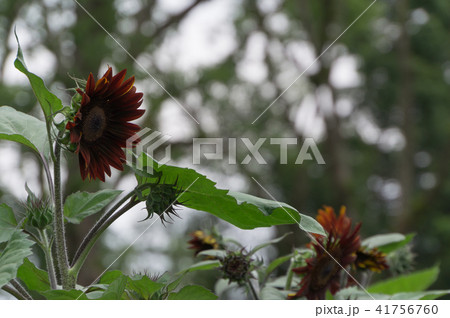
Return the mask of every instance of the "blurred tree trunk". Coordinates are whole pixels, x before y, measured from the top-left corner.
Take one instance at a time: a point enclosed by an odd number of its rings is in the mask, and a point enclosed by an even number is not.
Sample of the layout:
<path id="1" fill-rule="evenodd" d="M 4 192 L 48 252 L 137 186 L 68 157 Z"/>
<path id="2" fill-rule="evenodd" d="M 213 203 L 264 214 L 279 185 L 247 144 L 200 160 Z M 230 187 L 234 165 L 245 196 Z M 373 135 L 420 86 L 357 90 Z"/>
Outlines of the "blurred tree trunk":
<path id="1" fill-rule="evenodd" d="M 414 99 L 413 96 L 413 72 L 411 68 L 411 52 L 410 41 L 407 28 L 407 24 L 409 15 L 409 0 L 398 0 L 396 4 L 396 9 L 400 30 L 400 34 L 397 47 L 399 65 L 400 81 L 398 95 L 398 104 L 401 114 L 401 121 L 400 126 L 405 139 L 405 147 L 402 149 L 399 160 L 399 176 L 401 188 L 401 196 L 396 227 L 401 232 L 406 231 L 408 226 L 411 207 L 412 194 L 414 183 L 414 173 L 413 158 L 414 152 L 413 148 L 414 140 L 413 131 L 414 127 L 413 108 Z"/>
<path id="2" fill-rule="evenodd" d="M 349 201 L 351 197 L 349 191 L 350 170 L 346 156 L 347 151 L 341 133 L 341 127 L 339 119 L 335 110 L 336 98 L 336 91 L 330 83 L 330 75 L 331 67 L 335 59 L 328 61 L 321 61 L 321 68 L 320 72 L 310 78 L 316 87 L 316 103 L 320 116 L 322 116 L 325 122 L 326 136 L 325 144 L 328 157 L 326 161 L 327 166 L 333 187 L 333 202 L 327 203 L 335 206 L 342 205 L 353 205 Z M 326 0 L 322 0 L 323 16 L 322 23 L 318 24 L 318 31 L 312 33 L 310 36 L 315 47 L 316 54 L 318 55 L 322 53 L 338 35 L 329 31 L 335 29 L 338 24 L 338 11 L 339 3 Z M 329 89 L 330 97 L 330 105 L 324 105 L 323 98 L 318 94 L 324 94 L 324 90 L 319 89 L 322 88 Z M 340 24 L 340 30 L 345 28 Z M 327 107 L 329 111 L 324 111 Z"/>

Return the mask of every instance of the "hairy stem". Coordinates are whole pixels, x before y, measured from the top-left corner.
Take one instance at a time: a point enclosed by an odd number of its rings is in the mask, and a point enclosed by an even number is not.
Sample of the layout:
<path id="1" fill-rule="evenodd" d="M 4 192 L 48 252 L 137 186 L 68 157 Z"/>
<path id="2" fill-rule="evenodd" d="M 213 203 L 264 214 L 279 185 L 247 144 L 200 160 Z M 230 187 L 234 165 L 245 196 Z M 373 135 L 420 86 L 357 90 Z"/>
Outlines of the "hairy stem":
<path id="1" fill-rule="evenodd" d="M 91 250 L 101 235 L 112 223 L 129 210 L 133 207 L 139 203 L 139 201 L 136 201 L 136 196 L 132 196 L 129 202 L 118 211 L 101 224 L 97 226 L 98 222 L 91 230 L 83 241 L 77 253 L 77 257 L 72 263 L 72 265 L 69 271 L 69 275 L 71 276 L 72 280 L 76 281 L 78 274 L 80 270 Z M 117 205 L 104 215 L 110 215 L 114 212 L 114 208 L 118 206 Z"/>
<path id="2" fill-rule="evenodd" d="M 10 282 L 17 291 L 27 300 L 31 300 L 33 299 L 26 289 L 15 279 L 12 279 Z"/>
<path id="3" fill-rule="evenodd" d="M 55 269 L 52 254 L 51 244 L 49 243 L 47 235 L 45 230 L 41 230 L 40 233 L 41 238 L 43 245 L 43 249 L 46 261 L 47 268 L 50 285 L 52 289 L 57 289 L 57 283 Z"/>
<path id="4" fill-rule="evenodd" d="M 63 288 L 64 289 L 70 289 L 75 287 L 74 282 L 70 282 L 68 272 L 69 267 L 65 237 L 65 235 L 62 195 L 61 184 L 61 147 L 57 141 L 55 148 L 54 175 L 55 201 L 54 202 L 55 206 L 54 213 L 54 232 L 57 258 L 57 262 Z"/>
<path id="5" fill-rule="evenodd" d="M 109 218 L 114 212 L 118 209 L 128 200 L 134 195 L 134 191 L 133 191 L 128 194 L 109 210 L 101 217 L 91 229 L 83 240 L 74 257 L 71 263 L 71 266 L 75 266 L 74 265 L 78 260 L 80 256 L 86 247 L 93 238 L 99 229 Z"/>
<path id="6" fill-rule="evenodd" d="M 19 300 L 26 300 L 25 296 L 12 287 L 8 285 L 5 285 L 0 288 L 2 289 L 18 299 Z"/>

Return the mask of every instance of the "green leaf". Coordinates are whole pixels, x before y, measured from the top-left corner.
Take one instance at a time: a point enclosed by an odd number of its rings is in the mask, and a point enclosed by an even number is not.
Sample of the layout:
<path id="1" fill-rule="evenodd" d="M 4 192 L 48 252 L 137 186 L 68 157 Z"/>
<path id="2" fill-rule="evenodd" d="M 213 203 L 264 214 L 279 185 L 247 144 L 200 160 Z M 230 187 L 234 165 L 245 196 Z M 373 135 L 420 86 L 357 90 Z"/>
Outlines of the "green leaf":
<path id="1" fill-rule="evenodd" d="M 286 255 L 278 258 L 272 261 L 267 267 L 265 275 L 267 276 L 271 274 L 277 267 L 286 262 L 290 260 L 293 256 L 292 252 L 291 254 Z"/>
<path id="2" fill-rule="evenodd" d="M 299 225 L 300 229 L 306 232 L 322 235 L 322 236 L 326 236 L 327 235 L 322 226 L 313 218 L 307 215 L 302 214 L 301 217 L 300 223 Z"/>
<path id="3" fill-rule="evenodd" d="M 114 280 L 108 287 L 105 291 L 100 299 L 103 300 L 118 300 L 122 299 L 122 296 L 125 291 L 126 285 L 127 287 L 128 277 L 124 275 L 121 275 L 121 276 Z"/>
<path id="4" fill-rule="evenodd" d="M 212 249 L 208 250 L 205 250 L 198 253 L 197 256 L 209 256 L 214 257 L 220 259 L 222 259 L 226 257 L 227 253 L 225 250 L 219 250 Z"/>
<path id="5" fill-rule="evenodd" d="M 378 300 L 432 300 L 440 297 L 450 293 L 450 290 L 435 290 L 415 292 L 406 292 L 398 293 L 391 295 L 370 292 L 370 296 L 366 292 L 354 286 L 348 288 L 342 289 L 334 295 L 334 299 L 339 300 L 372 300 L 372 297 Z"/>
<path id="6" fill-rule="evenodd" d="M 78 290 L 73 289 L 71 290 L 50 290 L 42 292 L 40 293 L 49 300 L 88 300 L 88 297 L 82 292 L 84 291 Z"/>
<path id="7" fill-rule="evenodd" d="M 340 300 L 374 300 L 372 299 L 381 300 L 385 300 L 390 299 L 390 295 L 372 293 L 371 291 L 370 294 L 369 294 L 353 285 L 352 287 L 345 288 L 340 290 L 333 296 L 331 296 L 331 299 Z"/>
<path id="8" fill-rule="evenodd" d="M 5 242 L 9 240 L 16 230 L 17 224 L 17 222 L 15 218 L 13 210 L 7 205 L 5 204 L 0 204 L 0 243 Z"/>
<path id="9" fill-rule="evenodd" d="M 302 215 L 294 208 L 284 203 L 263 199 L 246 194 L 215 188 L 216 183 L 210 180 L 205 176 L 191 169 L 167 165 L 160 165 L 146 154 L 141 154 L 138 160 L 138 165 L 132 162 L 137 178 L 139 184 L 154 183 L 158 181 L 158 177 L 161 176 L 160 184 L 173 184 L 176 182 L 178 188 L 183 192 L 179 197 L 178 201 L 185 206 L 193 209 L 207 212 L 216 216 L 242 229 L 253 229 L 259 227 L 269 227 L 274 225 L 299 223 Z M 316 226 L 305 225 L 305 230 L 315 233 L 322 227 L 316 221 L 312 221 Z"/>
<path id="10" fill-rule="evenodd" d="M 165 286 L 164 284 L 155 282 L 151 280 L 146 276 L 141 276 L 143 277 L 137 277 L 131 278 L 129 279 L 128 288 L 129 289 L 135 292 L 141 296 L 142 298 L 147 300 L 151 298 L 155 293 L 159 291 Z"/>
<path id="11" fill-rule="evenodd" d="M 382 234 L 373 236 L 368 238 L 364 240 L 361 244 L 369 249 L 376 248 L 385 253 L 388 253 L 401 247 L 407 244 L 411 241 L 415 234 L 409 234 L 406 236 L 402 234 L 398 233 L 391 233 L 387 234 Z"/>
<path id="12" fill-rule="evenodd" d="M 167 292 L 170 292 L 174 290 L 178 287 L 181 282 L 183 278 L 183 276 L 181 276 L 174 280 L 169 283 L 167 282 L 166 288 L 165 288 Z M 165 278 L 163 277 L 163 279 L 167 279 Z"/>
<path id="13" fill-rule="evenodd" d="M 378 247 L 392 243 L 399 242 L 405 239 L 405 235 L 398 233 L 391 233 L 387 234 L 381 234 L 372 236 L 368 238 L 367 238 L 361 242 L 361 245 L 366 247 L 370 249 L 377 247 Z"/>
<path id="14" fill-rule="evenodd" d="M 17 230 L 13 233 L 4 250 L 0 255 L 0 287 L 1 287 L 8 283 L 12 279 L 16 278 L 18 268 L 20 267 L 23 262 L 25 258 L 32 254 L 31 246 L 35 243 L 29 240 L 27 235 L 22 232 Z"/>
<path id="15" fill-rule="evenodd" d="M 30 261 L 26 258 L 23 264 L 19 268 L 17 273 L 17 277 L 23 281 L 29 290 L 32 290 L 40 292 L 43 291 L 50 290 L 50 285 L 48 275 L 46 271 L 39 269 Z"/>
<path id="16" fill-rule="evenodd" d="M 17 223 L 13 210 L 7 205 L 3 203 L 4 204 L 0 204 L 0 226 L 3 227 L 8 227 L 15 228 L 17 227 Z"/>
<path id="17" fill-rule="evenodd" d="M 396 242 L 394 242 L 378 247 L 378 249 L 382 252 L 386 253 L 386 254 L 394 251 L 406 245 L 411 242 L 411 240 L 415 237 L 415 233 L 411 233 L 406 235 L 404 240 Z"/>
<path id="18" fill-rule="evenodd" d="M 445 295 L 450 294 L 450 290 L 431 290 L 429 291 L 417 292 L 401 293 L 395 294 L 389 299 L 396 300 L 432 300 L 441 297 Z"/>
<path id="19" fill-rule="evenodd" d="M 439 273 L 439 266 L 435 266 L 425 270 L 419 271 L 386 280 L 376 283 L 368 288 L 368 291 L 372 293 L 380 293 L 392 295 L 397 293 L 408 292 L 417 292 L 425 290 L 432 284 L 435 282 L 438 277 Z"/>
<path id="20" fill-rule="evenodd" d="M 0 106 L 0 139 L 14 141 L 22 144 L 47 157 L 49 157 L 50 149 L 48 141 L 46 137 L 47 133 L 45 123 L 34 117 L 16 110 L 8 106 Z"/>
<path id="21" fill-rule="evenodd" d="M 85 218 L 98 212 L 102 210 L 106 206 L 112 202 L 122 191 L 118 190 L 113 190 L 105 189 L 107 190 L 102 190 L 95 193 L 82 192 L 78 192 L 74 193 L 67 197 L 64 206 L 64 215 L 67 221 L 71 223 L 78 224 Z"/>
<path id="22" fill-rule="evenodd" d="M 1 243 L 9 241 L 12 236 L 17 230 L 13 228 L 8 227 L 4 227 L 0 226 L 0 243 Z"/>
<path id="23" fill-rule="evenodd" d="M 17 57 L 14 62 L 15 67 L 21 72 L 26 75 L 30 83 L 36 97 L 44 113 L 47 122 L 49 122 L 52 115 L 62 109 L 63 107 L 61 100 L 48 90 L 45 85 L 43 80 L 38 76 L 30 72 L 27 68 L 24 59 L 22 50 L 18 39 L 17 34 L 15 34 L 18 45 Z M 48 134 L 46 132 L 38 137 L 45 139 L 44 137 Z"/>
<path id="24" fill-rule="evenodd" d="M 200 262 L 194 264 L 190 266 L 186 269 L 178 273 L 177 275 L 183 274 L 196 271 L 205 270 L 209 270 L 214 269 L 218 267 L 220 267 L 220 261 L 216 260 L 208 260 Z"/>
<path id="25" fill-rule="evenodd" d="M 249 253 L 249 256 L 253 255 L 255 253 L 259 250 L 273 244 L 275 244 L 281 241 L 287 236 L 293 233 L 289 232 L 280 237 L 276 238 L 261 244 L 252 249 Z"/>
<path id="26" fill-rule="evenodd" d="M 184 286 L 179 292 L 169 294 L 168 299 L 171 300 L 216 300 L 218 297 L 213 293 L 209 290 L 201 286 L 195 285 Z"/>
<path id="27" fill-rule="evenodd" d="M 289 292 L 287 291 L 281 291 L 275 288 L 271 287 L 265 287 L 260 291 L 260 295 L 259 295 L 262 300 L 286 300 Z"/>
<path id="28" fill-rule="evenodd" d="M 110 284 L 115 280 L 121 276 L 123 275 L 121 271 L 117 270 L 113 270 L 115 271 L 109 271 L 103 274 L 99 281 L 99 284 Z"/>

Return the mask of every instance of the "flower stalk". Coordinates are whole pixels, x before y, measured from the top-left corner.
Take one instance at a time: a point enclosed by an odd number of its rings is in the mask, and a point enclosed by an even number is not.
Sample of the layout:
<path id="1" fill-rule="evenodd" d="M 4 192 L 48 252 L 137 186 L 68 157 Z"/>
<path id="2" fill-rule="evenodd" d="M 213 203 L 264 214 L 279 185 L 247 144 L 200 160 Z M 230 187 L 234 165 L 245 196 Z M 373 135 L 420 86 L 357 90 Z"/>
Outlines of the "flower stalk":
<path id="1" fill-rule="evenodd" d="M 251 293 L 254 299 L 255 300 L 259 300 L 259 298 L 253 285 L 250 280 L 251 279 L 247 279 L 247 283 L 249 287 Z"/>
<path id="2" fill-rule="evenodd" d="M 133 191 L 126 196 L 107 212 L 104 215 L 94 226 L 87 235 L 84 239 L 76 253 L 74 258 L 71 264 L 71 267 L 69 271 L 69 275 L 73 281 L 76 281 L 78 274 L 80 270 L 91 250 L 103 232 L 116 220 L 121 216 L 128 211 L 133 207 L 139 203 Z M 116 212 L 127 200 L 131 200 L 129 202 Z"/>
<path id="3" fill-rule="evenodd" d="M 45 228 L 44 230 L 39 231 L 40 237 L 42 242 L 42 246 L 41 246 L 44 253 L 45 257 L 50 285 L 52 289 L 57 289 L 57 283 L 55 270 L 54 263 L 52 255 L 52 252 L 51 245 L 48 239 Z"/>
<path id="4" fill-rule="evenodd" d="M 16 279 L 12 279 L 10 282 L 13 287 L 24 297 L 24 299 L 28 300 L 32 300 L 33 299 L 31 295 L 28 292 Z"/>
<path id="5" fill-rule="evenodd" d="M 68 270 L 69 268 L 66 244 L 65 236 L 65 232 L 62 197 L 61 180 L 61 146 L 57 141 L 56 143 L 54 155 L 55 155 L 54 168 L 54 186 L 55 192 L 54 203 L 55 207 L 54 212 L 54 232 L 57 259 L 57 263 L 63 288 L 64 289 L 70 289 L 75 287 L 75 281 L 70 281 Z"/>
<path id="6" fill-rule="evenodd" d="M 8 285 L 5 285 L 1 287 L 1 289 L 13 296 L 19 300 L 26 300 L 28 299 L 14 288 Z"/>

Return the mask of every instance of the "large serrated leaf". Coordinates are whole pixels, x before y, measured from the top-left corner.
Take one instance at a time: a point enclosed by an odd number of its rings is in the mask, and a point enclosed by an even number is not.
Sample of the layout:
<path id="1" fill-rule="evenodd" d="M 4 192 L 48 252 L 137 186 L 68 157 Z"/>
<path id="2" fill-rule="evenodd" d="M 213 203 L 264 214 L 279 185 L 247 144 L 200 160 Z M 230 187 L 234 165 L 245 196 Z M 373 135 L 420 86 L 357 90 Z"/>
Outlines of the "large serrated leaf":
<path id="1" fill-rule="evenodd" d="M 122 191 L 118 190 L 102 190 L 95 193 L 82 192 L 78 192 L 74 193 L 67 197 L 64 206 L 64 215 L 66 220 L 71 223 L 78 224 L 85 218 L 96 213 L 101 211 L 104 207 L 111 203 Z"/>
<path id="2" fill-rule="evenodd" d="M 17 229 L 11 236 L 11 237 L 7 243 L 5 248 L 0 255 L 0 287 L 1 287 L 8 283 L 12 279 L 16 278 L 18 268 L 21 266 L 25 258 L 32 254 L 31 246 L 35 243 L 29 240 L 27 235 Z"/>
<path id="3" fill-rule="evenodd" d="M 50 150 L 49 144 L 46 135 L 47 135 L 46 126 L 44 122 L 34 117 L 18 111 L 11 107 L 7 106 L 0 106 L 0 139 L 18 142 L 47 157 L 49 156 Z"/>
<path id="4" fill-rule="evenodd" d="M 192 169 L 166 165 L 160 165 L 146 154 L 141 154 L 136 163 L 128 163 L 133 166 L 139 184 L 156 183 L 160 177 L 160 183 L 173 184 L 176 182 L 178 188 L 183 191 L 178 200 L 185 206 L 193 209 L 207 212 L 216 216 L 242 229 L 253 229 L 259 227 L 269 227 L 275 225 L 300 223 L 305 231 L 314 233 L 323 234 L 323 230 L 319 223 L 312 219 L 300 214 L 296 209 L 284 203 L 260 198 L 250 195 L 216 188 L 216 183 L 212 181 L 205 176 Z M 307 219 L 306 223 L 302 222 L 303 217 Z"/>

